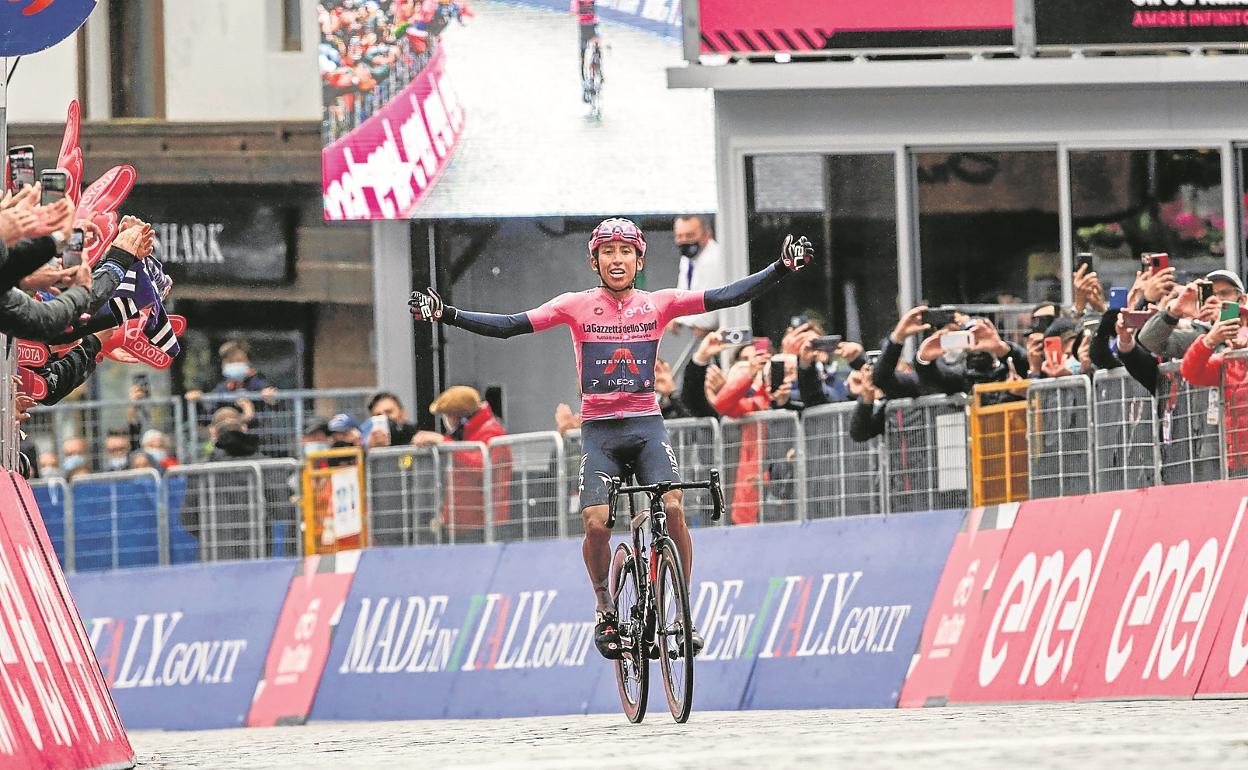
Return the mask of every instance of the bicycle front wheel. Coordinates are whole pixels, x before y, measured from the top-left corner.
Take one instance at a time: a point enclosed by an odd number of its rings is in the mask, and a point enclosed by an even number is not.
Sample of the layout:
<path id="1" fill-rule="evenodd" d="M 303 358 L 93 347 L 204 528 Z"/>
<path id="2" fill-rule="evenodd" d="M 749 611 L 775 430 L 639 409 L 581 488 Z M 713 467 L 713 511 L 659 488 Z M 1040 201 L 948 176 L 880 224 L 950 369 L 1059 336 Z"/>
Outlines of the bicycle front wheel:
<path id="1" fill-rule="evenodd" d="M 649 683 L 649 665 L 644 637 L 645 609 L 641 602 L 636 560 L 628 543 L 620 543 L 613 556 L 609 584 L 614 601 L 623 651 L 622 657 L 614 661 L 617 686 L 624 712 L 631 723 L 640 723 L 645 715 Z"/>
<path id="2" fill-rule="evenodd" d="M 671 714 L 677 723 L 684 723 L 689 717 L 694 689 L 692 637 L 693 626 L 689 603 L 688 589 L 679 558 L 672 541 L 664 541 L 659 548 L 655 597 L 657 616 L 655 640 L 659 648 L 660 668 Z"/>

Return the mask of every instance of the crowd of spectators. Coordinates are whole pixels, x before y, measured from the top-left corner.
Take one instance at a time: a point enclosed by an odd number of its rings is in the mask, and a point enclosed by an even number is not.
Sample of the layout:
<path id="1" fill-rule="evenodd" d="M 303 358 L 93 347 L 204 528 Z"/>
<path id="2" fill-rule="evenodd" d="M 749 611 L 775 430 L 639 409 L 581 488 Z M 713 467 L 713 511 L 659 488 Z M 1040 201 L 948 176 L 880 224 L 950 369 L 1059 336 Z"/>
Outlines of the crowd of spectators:
<path id="1" fill-rule="evenodd" d="M 324 112 L 323 127 L 327 140 L 332 141 L 347 133 L 385 104 L 426 66 L 437 38 L 452 21 L 462 22 L 472 14 L 465 3 L 448 0 L 321 0 L 318 18 L 322 37 L 319 49 L 319 60 L 322 79 Z"/>
<path id="2" fill-rule="evenodd" d="M 103 216 L 76 206 L 69 196 L 46 202 L 40 183 L 4 192 L 0 205 L 0 332 L 44 354 L 44 359 L 25 361 L 14 381 L 17 428 L 31 420 L 30 408 L 58 403 L 84 383 L 94 373 L 98 358 L 116 351 L 119 327 L 150 307 L 154 313 L 173 288 L 160 263 L 151 256 L 156 238 L 152 226 L 134 217 Z M 85 438 L 66 438 L 60 457 L 46 448 L 41 455 L 34 442 L 20 435 L 20 465 L 26 476 L 82 474 L 93 470 Z M 168 442 L 121 429 L 104 437 L 107 470 L 126 467 L 137 452 L 152 466 L 168 460 Z M 104 254 L 91 264 L 82 255 L 100 251 Z M 166 454 L 160 457 L 157 447 L 164 446 Z M 109 238 L 106 251 L 100 241 Z"/>
<path id="3" fill-rule="evenodd" d="M 903 314 L 890 334 L 869 352 L 862 343 L 827 338 L 823 320 L 812 310 L 794 317 L 774 350 L 766 338 L 728 345 L 724 329 L 703 336 L 678 388 L 666 363 L 656 366 L 656 388 L 665 417 L 738 417 L 763 410 L 799 410 L 828 403 L 855 402 L 849 430 L 852 440 L 863 443 L 884 434 L 887 400 L 935 395 L 970 394 L 977 384 L 1093 375 L 1097 370 L 1123 368 L 1149 392 L 1158 395 L 1167 382 L 1159 376 L 1161 363 L 1179 361 L 1181 376 L 1193 386 L 1225 386 L 1224 413 L 1210 418 L 1227 421 L 1228 461 L 1232 469 L 1248 464 L 1248 358 L 1226 358 L 1229 352 L 1248 348 L 1244 284 L 1238 275 L 1223 269 L 1181 281 L 1162 255 L 1145 254 L 1132 286 L 1112 290 L 1102 284 L 1086 256 L 1073 276 L 1074 300 L 1069 308 L 1050 302 L 1017 311 L 1027 320 L 1018 334 L 1003 333 L 991 318 L 966 314 L 954 308 L 920 305 Z M 791 480 L 790 456 L 776 456 L 763 435 L 766 425 L 750 423 L 742 428 L 732 492 L 732 520 L 739 525 L 759 521 L 758 488 L 775 489 Z M 566 404 L 557 406 L 555 426 L 563 434 L 580 426 L 579 416 Z M 985 403 L 1016 401 L 1022 396 L 1005 388 L 984 397 Z"/>

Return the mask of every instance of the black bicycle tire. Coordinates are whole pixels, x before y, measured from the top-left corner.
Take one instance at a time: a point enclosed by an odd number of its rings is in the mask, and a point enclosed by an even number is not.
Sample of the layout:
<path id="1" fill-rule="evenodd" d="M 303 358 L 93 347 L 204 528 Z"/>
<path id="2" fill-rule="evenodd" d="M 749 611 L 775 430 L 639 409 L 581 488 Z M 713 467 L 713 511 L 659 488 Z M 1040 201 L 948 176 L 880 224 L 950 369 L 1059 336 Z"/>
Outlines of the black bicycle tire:
<path id="1" fill-rule="evenodd" d="M 649 660 L 644 651 L 645 643 L 638 644 L 635 640 L 636 647 L 643 648 L 640 658 L 641 664 L 637 665 L 637 656 L 634 654 L 634 664 L 637 668 L 639 693 L 635 704 L 628 695 L 625 683 L 627 661 L 623 658 L 613 661 L 618 693 L 624 713 L 631 723 L 638 724 L 644 719 L 647 705 L 649 684 Z M 636 560 L 628 543 L 620 543 L 613 554 L 609 585 L 617 614 L 617 622 L 622 624 L 625 617 L 619 605 L 619 591 L 622 585 L 622 580 L 631 576 L 637 601 L 640 601 L 640 584 L 637 579 Z"/>
<path id="2" fill-rule="evenodd" d="M 660 671 L 671 714 L 677 723 L 685 723 L 690 715 L 694 690 L 693 655 L 689 654 L 692 648 L 692 621 L 688 589 L 679 557 L 674 545 L 669 539 L 660 544 L 657 556 L 656 583 L 654 591 L 658 628 L 668 628 L 672 624 L 665 614 L 669 575 L 677 591 L 675 606 L 680 618 L 682 638 L 677 640 L 678 646 L 686 652 L 674 661 L 667 653 L 666 641 L 655 639 L 660 642 Z M 683 692 L 679 703 L 674 696 L 671 675 L 672 667 L 675 662 L 684 667 Z"/>

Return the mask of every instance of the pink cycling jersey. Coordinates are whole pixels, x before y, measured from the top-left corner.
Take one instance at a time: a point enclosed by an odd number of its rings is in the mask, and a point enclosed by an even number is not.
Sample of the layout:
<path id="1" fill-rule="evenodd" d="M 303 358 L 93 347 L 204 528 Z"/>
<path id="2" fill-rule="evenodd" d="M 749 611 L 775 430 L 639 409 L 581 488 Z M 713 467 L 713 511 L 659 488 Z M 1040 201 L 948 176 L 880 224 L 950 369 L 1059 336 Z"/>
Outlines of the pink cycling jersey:
<path id="1" fill-rule="evenodd" d="M 582 418 L 586 420 L 608 419 L 662 414 L 654 388 L 654 374 L 659 342 L 667 323 L 676 318 L 705 312 L 705 293 L 671 289 L 650 292 L 635 290 L 625 299 L 619 300 L 600 287 L 584 291 L 565 293 L 526 313 L 535 333 L 563 325 L 570 327 L 574 343 L 582 400 Z"/>

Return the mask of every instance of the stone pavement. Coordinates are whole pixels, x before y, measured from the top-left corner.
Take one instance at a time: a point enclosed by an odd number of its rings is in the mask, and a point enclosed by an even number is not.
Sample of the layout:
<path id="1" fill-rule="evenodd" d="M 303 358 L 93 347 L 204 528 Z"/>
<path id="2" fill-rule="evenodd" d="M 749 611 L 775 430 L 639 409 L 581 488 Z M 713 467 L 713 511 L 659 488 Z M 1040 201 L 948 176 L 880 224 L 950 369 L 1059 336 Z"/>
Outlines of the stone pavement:
<path id="1" fill-rule="evenodd" d="M 420 218 L 479 216 L 535 216 L 570 213 L 599 215 L 713 211 L 716 207 L 712 99 L 709 91 L 667 90 L 665 69 L 682 63 L 680 42 L 623 25 L 602 23 L 603 38 L 610 47 L 604 59 L 603 117 L 599 120 L 588 119 L 588 107 L 581 101 L 577 26 L 571 14 L 484 0 L 471 3 L 475 15 L 463 26 L 454 23 L 444 36 L 448 67 L 466 112 L 466 128 L 452 161 L 415 213 Z"/>
<path id="2" fill-rule="evenodd" d="M 695 712 L 687 725 L 675 725 L 665 711 L 652 711 L 641 726 L 630 725 L 620 714 L 520 719 L 353 723 L 314 723 L 300 727 L 174 733 L 136 732 L 131 737 L 142 768 L 338 769 L 469 768 L 715 768 L 928 768 L 950 770 L 1130 767 L 1137 768 L 1248 767 L 1248 704 L 1242 701 L 1160 701 L 1022 705 L 899 710 Z"/>

